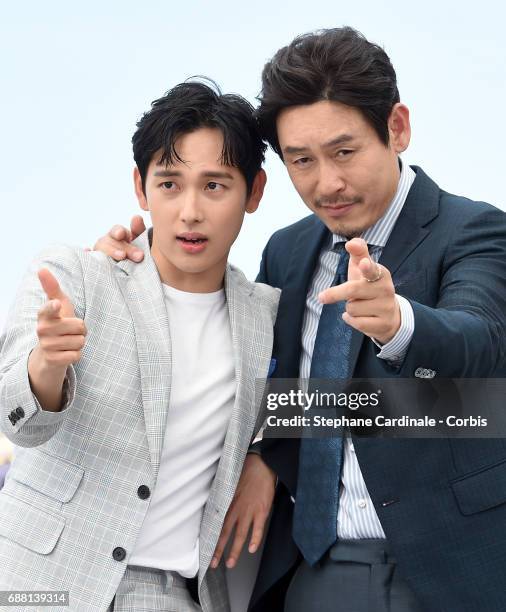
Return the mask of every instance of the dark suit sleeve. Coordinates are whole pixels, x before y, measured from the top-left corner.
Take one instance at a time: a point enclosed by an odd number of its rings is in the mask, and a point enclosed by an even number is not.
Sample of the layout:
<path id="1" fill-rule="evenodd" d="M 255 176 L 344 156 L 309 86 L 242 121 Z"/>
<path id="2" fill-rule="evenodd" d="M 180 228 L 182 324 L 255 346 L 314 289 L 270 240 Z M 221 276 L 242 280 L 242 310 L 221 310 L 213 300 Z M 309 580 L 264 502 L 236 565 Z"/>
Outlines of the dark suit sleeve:
<path id="1" fill-rule="evenodd" d="M 418 367 L 433 369 L 441 377 L 489 377 L 502 371 L 505 365 L 506 265 L 506 215 L 497 209 L 486 207 L 463 223 L 456 223 L 453 235 L 447 237 L 448 245 L 441 263 L 441 273 L 436 307 L 432 307 L 410 300 L 415 316 L 415 331 L 407 353 L 397 375 L 410 378 Z"/>
<path id="2" fill-rule="evenodd" d="M 258 274 L 255 280 L 257 282 L 269 284 L 267 268 L 268 268 L 269 248 L 270 243 L 271 245 L 272 236 L 266 245 L 262 253 L 262 257 Z"/>

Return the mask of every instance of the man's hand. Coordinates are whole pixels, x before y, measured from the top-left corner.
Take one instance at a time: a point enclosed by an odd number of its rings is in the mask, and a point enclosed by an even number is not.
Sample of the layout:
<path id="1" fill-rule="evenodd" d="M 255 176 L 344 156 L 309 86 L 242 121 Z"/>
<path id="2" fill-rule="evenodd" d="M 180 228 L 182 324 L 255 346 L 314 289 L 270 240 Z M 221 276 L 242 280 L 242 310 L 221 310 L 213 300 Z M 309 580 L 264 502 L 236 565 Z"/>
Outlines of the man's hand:
<path id="1" fill-rule="evenodd" d="M 127 258 L 135 262 L 141 262 L 144 256 L 143 251 L 129 244 L 138 236 L 146 230 L 143 218 L 139 215 L 135 215 L 131 221 L 130 230 L 120 225 L 116 225 L 112 227 L 108 234 L 100 238 L 94 246 L 94 250 L 98 250 L 103 252 L 117 261 Z"/>
<path id="2" fill-rule="evenodd" d="M 47 410 L 57 411 L 61 408 L 62 388 L 68 366 L 79 361 L 85 341 L 86 328 L 83 320 L 76 318 L 73 304 L 61 289 L 57 280 L 49 270 L 41 269 L 38 274 L 43 289 L 48 299 L 39 311 L 37 327 L 38 344 L 31 353 L 28 362 L 28 372 L 32 389 L 43 408 Z"/>
<path id="3" fill-rule="evenodd" d="M 390 273 L 385 267 L 372 261 L 369 254 L 366 242 L 359 238 L 354 238 L 346 243 L 345 247 L 350 255 L 348 271 L 348 282 L 330 288 L 320 293 L 319 298 L 322 303 L 334 303 L 339 301 L 346 300 L 346 310 L 342 316 L 344 321 L 352 327 L 383 344 L 389 342 L 395 335 L 399 329 L 401 322 L 400 308 L 395 295 L 395 290 Z"/>
<path id="4" fill-rule="evenodd" d="M 226 564 L 229 569 L 234 567 L 240 554 L 251 527 L 252 533 L 248 549 L 250 553 L 256 552 L 262 540 L 266 521 L 269 515 L 274 497 L 276 478 L 274 473 L 257 454 L 249 454 L 246 458 L 242 472 L 234 498 L 225 518 L 224 523 L 211 564 L 211 568 L 217 568 L 230 536 L 235 527 L 235 536 Z"/>

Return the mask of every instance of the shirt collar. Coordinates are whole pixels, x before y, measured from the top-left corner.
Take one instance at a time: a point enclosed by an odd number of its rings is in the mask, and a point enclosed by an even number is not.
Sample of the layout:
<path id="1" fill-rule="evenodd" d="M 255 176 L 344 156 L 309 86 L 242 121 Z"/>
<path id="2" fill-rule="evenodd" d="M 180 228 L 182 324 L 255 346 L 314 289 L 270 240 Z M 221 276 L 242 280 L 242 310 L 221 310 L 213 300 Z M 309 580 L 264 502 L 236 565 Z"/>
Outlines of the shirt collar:
<path id="1" fill-rule="evenodd" d="M 377 220 L 375 224 L 363 232 L 360 237 L 364 239 L 368 244 L 383 248 L 386 244 L 406 200 L 409 191 L 416 177 L 415 173 L 408 164 L 404 164 L 399 160 L 401 171 L 398 186 L 395 194 L 384 214 Z M 337 243 L 346 242 L 348 239 L 344 236 L 337 234 L 332 234 L 332 242 L 330 248 L 334 248 Z"/>

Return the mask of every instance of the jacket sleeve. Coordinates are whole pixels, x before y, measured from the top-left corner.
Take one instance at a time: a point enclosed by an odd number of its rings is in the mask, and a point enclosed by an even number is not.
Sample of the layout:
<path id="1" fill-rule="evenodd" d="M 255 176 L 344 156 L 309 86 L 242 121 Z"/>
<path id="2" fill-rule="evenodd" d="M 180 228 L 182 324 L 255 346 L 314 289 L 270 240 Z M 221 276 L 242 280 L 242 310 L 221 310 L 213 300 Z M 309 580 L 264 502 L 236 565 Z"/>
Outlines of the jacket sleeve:
<path id="1" fill-rule="evenodd" d="M 452 236 L 448 236 L 448 244 L 442 263 L 441 278 L 437 303 L 435 308 L 410 300 L 415 320 L 413 337 L 398 375 L 402 377 L 412 377 L 417 368 L 427 368 L 433 370 L 441 377 L 456 377 L 482 378 L 504 375 L 506 356 L 506 215 L 490 206 L 462 224 L 457 223 Z"/>
<path id="2" fill-rule="evenodd" d="M 77 317 L 84 318 L 84 288 L 82 266 L 75 250 L 64 246 L 57 246 L 41 253 L 31 265 L 22 282 L 7 319 L 0 341 L 0 428 L 14 445 L 28 447 L 38 446 L 48 441 L 59 429 L 72 410 L 75 387 L 75 374 L 72 366 L 68 368 L 64 391 L 65 403 L 61 411 L 53 412 L 42 410 L 31 390 L 27 365 L 29 355 L 38 342 L 36 331 L 37 315 L 40 308 L 47 299 L 38 280 L 37 271 L 43 267 L 48 268 L 58 280 L 62 289 L 73 302 Z"/>
<path id="3" fill-rule="evenodd" d="M 271 238 L 266 245 L 262 253 L 262 257 L 259 271 L 255 280 L 255 282 L 267 284 L 272 284 L 269 283 L 268 266 L 268 260 L 269 256 L 268 252 L 270 243 L 271 243 L 272 237 Z"/>

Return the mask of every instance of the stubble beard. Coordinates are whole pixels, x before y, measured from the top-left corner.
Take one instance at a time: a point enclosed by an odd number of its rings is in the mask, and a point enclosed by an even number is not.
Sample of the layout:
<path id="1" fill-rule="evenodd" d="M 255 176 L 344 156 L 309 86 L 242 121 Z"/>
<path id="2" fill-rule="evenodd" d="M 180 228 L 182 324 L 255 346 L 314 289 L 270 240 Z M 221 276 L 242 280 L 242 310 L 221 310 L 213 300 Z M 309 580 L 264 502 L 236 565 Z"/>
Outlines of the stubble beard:
<path id="1" fill-rule="evenodd" d="M 328 229 L 334 234 L 337 234 L 343 236 L 349 240 L 356 237 L 359 237 L 369 228 L 360 226 L 350 227 L 345 224 L 337 224 L 331 228 L 327 225 Z"/>
<path id="2" fill-rule="evenodd" d="M 362 233 L 368 229 L 369 225 L 357 225 L 353 226 L 345 221 L 341 221 L 338 219 L 321 219 L 324 223 L 331 233 L 340 235 L 350 239 L 355 237 L 359 237 Z M 348 203 L 350 200 L 346 198 L 335 197 L 337 198 L 325 198 L 317 199 L 315 203 L 315 211 L 324 210 L 324 204 Z M 363 199 L 360 197 L 355 197 L 351 200 L 354 205 L 363 206 Z"/>

